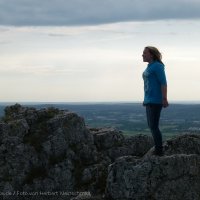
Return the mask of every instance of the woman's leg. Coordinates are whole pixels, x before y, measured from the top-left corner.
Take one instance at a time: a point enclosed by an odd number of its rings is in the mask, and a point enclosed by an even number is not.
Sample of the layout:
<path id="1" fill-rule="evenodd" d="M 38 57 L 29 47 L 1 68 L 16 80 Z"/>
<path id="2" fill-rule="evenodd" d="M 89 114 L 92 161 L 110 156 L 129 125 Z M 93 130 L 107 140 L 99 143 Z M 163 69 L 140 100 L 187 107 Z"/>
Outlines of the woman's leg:
<path id="1" fill-rule="evenodd" d="M 154 140 L 155 146 L 155 150 L 157 154 L 162 154 L 162 135 L 159 129 L 159 124 L 160 114 L 162 109 L 162 105 L 156 104 L 149 104 L 151 105 L 147 105 L 146 108 L 147 119 L 148 125 L 150 129 Z"/>

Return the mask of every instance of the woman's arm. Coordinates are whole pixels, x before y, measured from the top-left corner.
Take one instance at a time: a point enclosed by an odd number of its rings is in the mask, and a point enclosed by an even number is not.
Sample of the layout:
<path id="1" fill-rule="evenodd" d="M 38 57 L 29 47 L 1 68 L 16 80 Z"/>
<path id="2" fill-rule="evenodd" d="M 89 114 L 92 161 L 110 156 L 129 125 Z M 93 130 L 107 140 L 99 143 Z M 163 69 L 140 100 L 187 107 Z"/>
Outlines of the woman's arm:
<path id="1" fill-rule="evenodd" d="M 162 103 L 164 108 L 168 107 L 169 103 L 168 105 L 167 94 L 167 85 L 163 85 L 161 86 L 162 96 Z"/>

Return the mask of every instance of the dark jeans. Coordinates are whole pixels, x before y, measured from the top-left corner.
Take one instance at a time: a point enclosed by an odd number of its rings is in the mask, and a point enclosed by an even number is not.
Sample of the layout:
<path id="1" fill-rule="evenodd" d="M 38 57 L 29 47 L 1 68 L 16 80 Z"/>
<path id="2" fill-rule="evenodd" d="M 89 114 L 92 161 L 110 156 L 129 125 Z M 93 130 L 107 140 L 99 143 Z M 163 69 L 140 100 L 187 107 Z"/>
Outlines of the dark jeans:
<path id="1" fill-rule="evenodd" d="M 147 122 L 152 134 L 154 140 L 155 146 L 155 151 L 159 153 L 162 152 L 162 135 L 159 129 L 159 124 L 160 114 L 162 109 L 162 105 L 160 104 L 146 104 L 146 108 Z"/>

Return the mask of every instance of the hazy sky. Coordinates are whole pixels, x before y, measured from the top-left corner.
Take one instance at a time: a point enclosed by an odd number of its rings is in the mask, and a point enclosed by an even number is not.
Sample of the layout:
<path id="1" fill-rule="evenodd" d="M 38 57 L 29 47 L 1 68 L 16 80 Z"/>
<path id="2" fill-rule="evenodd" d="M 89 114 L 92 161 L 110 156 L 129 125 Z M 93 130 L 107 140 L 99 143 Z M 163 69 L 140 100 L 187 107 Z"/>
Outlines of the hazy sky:
<path id="1" fill-rule="evenodd" d="M 200 0 L 171 0 L 165 1 L 153 0 L 43 0 L 0 0 L 0 101 L 46 101 L 78 102 L 89 101 L 143 101 L 143 86 L 142 73 L 148 64 L 142 62 L 142 52 L 145 46 L 150 45 L 158 47 L 162 51 L 168 83 L 168 95 L 169 101 L 200 100 L 200 21 Z"/>

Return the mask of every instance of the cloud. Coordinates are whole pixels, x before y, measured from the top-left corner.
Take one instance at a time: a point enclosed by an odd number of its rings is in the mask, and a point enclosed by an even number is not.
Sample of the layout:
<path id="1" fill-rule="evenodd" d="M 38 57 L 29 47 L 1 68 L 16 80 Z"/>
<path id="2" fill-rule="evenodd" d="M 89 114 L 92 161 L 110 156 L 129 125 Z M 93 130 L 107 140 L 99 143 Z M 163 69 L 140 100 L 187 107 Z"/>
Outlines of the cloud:
<path id="1" fill-rule="evenodd" d="M 29 26 L 52 26 L 85 25 L 89 25 L 127 21 L 145 21 L 149 20 L 172 19 L 183 19 L 200 18 L 200 1 L 196 0 L 169 0 L 165 1 L 155 0 L 88 0 L 16 0 L 0 0 L 0 25 Z"/>

